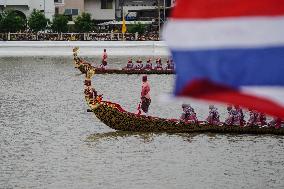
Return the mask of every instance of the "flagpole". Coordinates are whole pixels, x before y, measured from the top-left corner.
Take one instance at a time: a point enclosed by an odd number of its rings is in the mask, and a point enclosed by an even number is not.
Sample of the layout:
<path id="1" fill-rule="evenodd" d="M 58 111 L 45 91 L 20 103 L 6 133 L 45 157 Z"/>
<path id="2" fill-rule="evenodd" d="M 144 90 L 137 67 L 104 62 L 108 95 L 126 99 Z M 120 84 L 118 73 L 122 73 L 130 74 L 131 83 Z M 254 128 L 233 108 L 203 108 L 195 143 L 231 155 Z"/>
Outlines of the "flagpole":
<path id="1" fill-rule="evenodd" d="M 160 24 L 161 24 L 160 21 L 161 17 L 160 12 L 160 0 L 156 0 L 158 1 L 158 35 L 160 40 L 160 29 L 161 31 Z"/>
<path id="2" fill-rule="evenodd" d="M 165 1 L 167 0 L 164 0 L 164 16 L 163 23 L 165 23 L 166 19 L 166 2 Z"/>
<path id="3" fill-rule="evenodd" d="M 122 24 L 121 31 L 122 33 L 122 37 L 124 41 L 125 39 L 125 34 L 127 30 L 126 25 L 126 23 L 125 18 L 123 13 Z"/>

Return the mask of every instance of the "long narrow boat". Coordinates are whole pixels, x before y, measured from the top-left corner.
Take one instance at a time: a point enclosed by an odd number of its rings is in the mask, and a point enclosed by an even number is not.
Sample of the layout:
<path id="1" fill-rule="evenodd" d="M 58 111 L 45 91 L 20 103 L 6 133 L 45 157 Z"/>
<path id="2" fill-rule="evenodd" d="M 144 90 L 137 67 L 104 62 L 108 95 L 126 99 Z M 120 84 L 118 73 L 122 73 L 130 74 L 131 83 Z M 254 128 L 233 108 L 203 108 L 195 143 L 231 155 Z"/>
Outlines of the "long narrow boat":
<path id="1" fill-rule="evenodd" d="M 86 74 L 89 69 L 96 69 L 96 74 L 175 74 L 175 70 L 169 70 L 165 69 L 161 70 L 157 70 L 153 69 L 149 70 L 139 69 L 141 70 L 135 69 L 107 69 L 97 68 L 93 67 L 90 63 L 88 63 L 84 60 L 83 59 L 78 57 L 78 48 L 74 48 L 73 51 L 73 57 L 75 68 L 78 68 L 79 70 L 82 74 Z"/>
<path id="2" fill-rule="evenodd" d="M 129 112 L 125 110 L 118 104 L 111 102 L 102 100 L 101 96 L 91 96 L 85 92 L 85 98 L 90 108 L 90 111 L 94 113 L 98 119 L 111 128 L 118 130 L 124 131 L 147 132 L 157 132 L 180 133 L 202 133 L 206 132 L 219 133 L 225 133 L 248 134 L 267 134 L 284 135 L 284 128 L 280 128 L 278 129 L 269 127 L 261 128 L 254 126 L 247 127 L 233 126 L 221 126 L 204 124 L 188 124 L 175 119 L 167 119 L 156 117 L 149 116 L 139 115 Z M 94 89 L 91 83 L 91 78 L 93 74 L 91 69 L 86 75 L 85 88 L 90 89 Z"/>
<path id="3" fill-rule="evenodd" d="M 153 70 L 155 69 L 149 70 L 137 70 L 133 69 L 129 70 L 117 69 L 108 69 L 96 68 L 92 67 L 95 69 L 96 69 L 96 74 L 175 74 L 175 71 L 173 70 Z M 86 70 L 83 65 L 80 65 L 79 71 L 80 69 L 81 73 L 86 74 L 87 71 Z"/>

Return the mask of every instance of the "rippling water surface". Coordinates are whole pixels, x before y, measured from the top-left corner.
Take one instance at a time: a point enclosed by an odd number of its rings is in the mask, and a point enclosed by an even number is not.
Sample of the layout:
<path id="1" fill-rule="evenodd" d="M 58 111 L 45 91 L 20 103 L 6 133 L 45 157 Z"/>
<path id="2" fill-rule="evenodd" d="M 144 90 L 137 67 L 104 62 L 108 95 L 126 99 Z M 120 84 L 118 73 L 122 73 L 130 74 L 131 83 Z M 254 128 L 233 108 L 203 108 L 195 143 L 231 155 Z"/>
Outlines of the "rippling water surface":
<path id="1" fill-rule="evenodd" d="M 284 137 L 275 136 L 198 134 L 132 133 L 115 131 L 102 124 L 92 113 L 88 113 L 83 94 L 83 76 L 78 71 L 74 69 L 70 59 L 60 58 L 0 58 L 0 184 L 0 188 L 136 188 L 247 188 L 284 188 Z M 139 97 L 141 76 L 133 75 L 97 75 L 93 80 L 98 91 L 104 94 L 104 98 L 121 104 L 124 108 L 130 111 L 135 111 Z M 180 102 L 172 102 L 162 103 L 158 101 L 159 95 L 168 93 L 172 90 L 174 75 L 151 75 L 149 78 L 152 89 L 151 115 L 170 118 L 178 118 L 181 112 Z M 197 112 L 199 119 L 203 119 L 207 116 L 208 105 L 197 102 L 191 102 Z M 111 60 L 115 67 L 121 67 L 128 57 L 116 57 Z M 225 115 L 224 108 L 219 107 L 223 119 Z"/>

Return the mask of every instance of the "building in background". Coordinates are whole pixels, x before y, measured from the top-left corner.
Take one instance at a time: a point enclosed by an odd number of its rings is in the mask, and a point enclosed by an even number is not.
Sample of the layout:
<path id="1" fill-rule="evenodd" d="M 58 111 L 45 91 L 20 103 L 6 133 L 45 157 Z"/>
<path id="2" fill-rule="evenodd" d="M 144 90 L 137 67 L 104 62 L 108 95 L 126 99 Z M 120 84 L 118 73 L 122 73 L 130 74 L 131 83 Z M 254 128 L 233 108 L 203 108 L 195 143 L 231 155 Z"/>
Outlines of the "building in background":
<path id="1" fill-rule="evenodd" d="M 121 16 L 124 15 L 126 16 L 126 20 L 136 20 L 147 21 L 155 19 L 157 19 L 160 17 L 162 22 L 165 21 L 169 14 L 170 10 L 174 4 L 174 0 L 119 0 L 119 2 L 116 10 L 118 19 L 121 19 Z"/>
<path id="2" fill-rule="evenodd" d="M 115 18 L 116 0 L 84 0 L 85 6 L 85 12 L 89 13 L 92 15 L 92 19 L 102 22 L 102 21 L 106 21 L 115 20 Z"/>
<path id="3" fill-rule="evenodd" d="M 55 4 L 55 14 L 63 14 L 69 17 L 69 20 L 73 20 L 79 15 L 83 12 L 84 12 L 84 0 L 54 0 Z"/>
<path id="4" fill-rule="evenodd" d="M 70 21 L 71 19 L 73 20 L 79 15 L 83 12 L 86 12 L 91 14 L 92 19 L 96 20 L 94 21 L 102 22 L 106 21 L 115 20 L 115 16 L 116 0 L 54 0 L 56 1 L 60 1 L 63 3 L 59 4 L 55 4 L 55 13 L 58 14 L 63 14 L 69 16 Z"/>
<path id="5" fill-rule="evenodd" d="M 33 10 L 34 9 L 40 10 L 40 11 L 44 12 L 46 17 L 50 19 L 52 19 L 53 16 L 55 12 L 55 3 L 53 3 L 57 0 L 0 0 L 0 11 L 3 11 L 7 9 L 11 9 L 15 10 L 18 14 L 24 18 L 30 17 L 29 16 Z"/>
<path id="6" fill-rule="evenodd" d="M 93 19 L 98 22 L 117 20 L 122 20 L 122 15 L 126 16 L 126 20 L 139 20 L 148 21 L 159 18 L 159 9 L 160 11 L 160 16 L 162 23 L 169 14 L 171 8 L 176 0 L 54 0 L 59 3 L 55 3 L 55 13 L 64 14 L 70 16 L 70 19 L 74 19 L 78 15 L 84 12 L 90 13 Z"/>

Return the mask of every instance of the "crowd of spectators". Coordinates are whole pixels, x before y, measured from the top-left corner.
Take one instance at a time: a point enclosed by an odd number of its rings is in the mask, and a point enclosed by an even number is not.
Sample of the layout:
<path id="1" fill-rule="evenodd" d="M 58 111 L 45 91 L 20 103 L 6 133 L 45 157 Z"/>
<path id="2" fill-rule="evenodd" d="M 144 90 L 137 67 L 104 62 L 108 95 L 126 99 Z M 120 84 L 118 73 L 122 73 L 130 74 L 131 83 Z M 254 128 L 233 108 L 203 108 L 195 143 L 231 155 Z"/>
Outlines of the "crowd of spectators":
<path id="1" fill-rule="evenodd" d="M 6 34 L 0 33 L 0 41 L 8 41 L 6 40 L 15 41 L 119 41 L 123 40 L 130 41 L 158 41 L 160 36 L 156 33 L 152 32 L 148 32 L 144 34 L 132 33 L 125 33 L 124 35 L 121 33 L 67 33 L 37 33 L 39 34 L 27 32 L 25 33 L 14 33 Z"/>
<path id="2" fill-rule="evenodd" d="M 159 35 L 155 33 L 151 32 L 148 32 L 150 33 L 139 35 L 138 37 L 138 41 L 159 41 Z"/>

